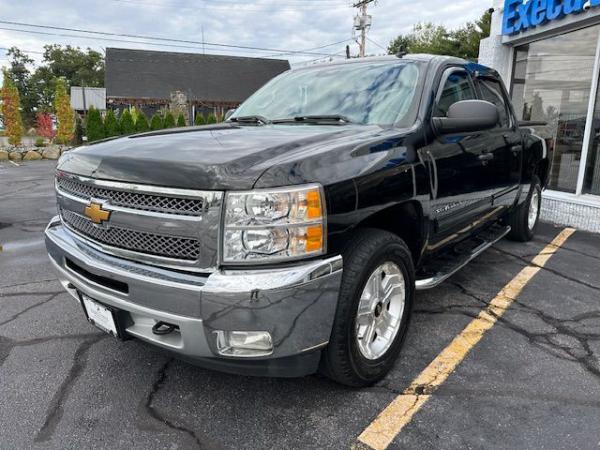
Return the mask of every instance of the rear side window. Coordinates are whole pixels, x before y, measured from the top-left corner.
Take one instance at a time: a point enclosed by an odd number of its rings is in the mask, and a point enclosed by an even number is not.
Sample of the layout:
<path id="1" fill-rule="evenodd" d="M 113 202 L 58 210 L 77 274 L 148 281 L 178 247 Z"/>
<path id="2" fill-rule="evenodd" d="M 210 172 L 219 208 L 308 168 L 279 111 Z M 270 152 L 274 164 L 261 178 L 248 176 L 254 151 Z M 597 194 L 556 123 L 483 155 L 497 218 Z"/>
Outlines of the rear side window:
<path id="1" fill-rule="evenodd" d="M 434 117 L 446 117 L 448 111 L 450 106 L 459 101 L 477 99 L 469 76 L 466 71 L 456 70 L 449 74 L 444 83 L 438 96 L 437 104 L 434 113 Z"/>
<path id="2" fill-rule="evenodd" d="M 496 80 L 487 78 L 479 78 L 478 83 L 482 97 L 480 98 L 497 106 L 499 113 L 499 128 L 510 128 L 510 118 L 508 106 L 500 82 Z"/>

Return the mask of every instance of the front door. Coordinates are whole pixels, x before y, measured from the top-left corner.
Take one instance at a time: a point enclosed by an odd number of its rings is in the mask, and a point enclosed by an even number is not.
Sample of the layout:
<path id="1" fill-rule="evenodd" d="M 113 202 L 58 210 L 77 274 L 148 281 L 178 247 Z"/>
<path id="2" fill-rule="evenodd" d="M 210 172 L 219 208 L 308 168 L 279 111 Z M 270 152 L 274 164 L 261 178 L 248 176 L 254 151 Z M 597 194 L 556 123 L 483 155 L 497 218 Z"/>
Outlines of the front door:
<path id="1" fill-rule="evenodd" d="M 431 143 L 421 150 L 421 158 L 429 166 L 432 183 L 432 202 L 431 213 L 434 225 L 433 235 L 430 250 L 435 251 L 436 246 L 442 246 L 466 233 L 472 225 L 481 220 L 491 212 L 494 192 L 494 180 L 490 179 L 487 167 L 490 162 L 489 152 L 492 147 L 492 139 L 488 130 L 450 135 L 436 136 Z M 463 67 L 452 67 L 445 71 L 436 96 L 432 117 L 445 117 L 450 106 L 458 101 L 477 99 L 475 86 L 469 73 Z"/>
<path id="2" fill-rule="evenodd" d="M 521 135 L 518 131 L 505 90 L 499 80 L 493 76 L 476 77 L 476 83 L 481 99 L 489 102 L 497 106 L 499 113 L 499 124 L 494 128 L 486 132 L 489 136 L 488 161 L 484 162 L 484 176 L 492 183 L 493 197 L 493 206 L 500 212 L 514 204 L 518 192 L 521 170 L 521 165 L 523 149 Z"/>

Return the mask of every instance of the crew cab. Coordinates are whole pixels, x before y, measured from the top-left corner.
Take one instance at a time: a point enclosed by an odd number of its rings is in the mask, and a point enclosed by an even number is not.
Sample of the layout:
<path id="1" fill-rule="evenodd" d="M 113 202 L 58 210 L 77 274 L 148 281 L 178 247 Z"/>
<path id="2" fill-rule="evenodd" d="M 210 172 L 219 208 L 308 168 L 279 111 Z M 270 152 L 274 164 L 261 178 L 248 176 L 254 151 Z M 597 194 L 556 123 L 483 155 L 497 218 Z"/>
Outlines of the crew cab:
<path id="1" fill-rule="evenodd" d="M 357 59 L 295 69 L 276 77 L 250 97 L 224 123 L 137 134 L 79 148 L 62 155 L 56 170 L 58 213 L 45 230 L 48 253 L 63 286 L 82 307 L 82 317 L 120 339 L 137 338 L 202 366 L 247 375 L 302 376 L 320 371 L 338 382 L 352 386 L 368 386 L 385 376 L 400 353 L 417 290 L 432 289 L 500 239 L 531 240 L 538 222 L 542 190 L 549 178 L 546 144 L 529 128 L 519 126 L 500 76 L 492 69 L 457 58 L 424 54 Z"/>

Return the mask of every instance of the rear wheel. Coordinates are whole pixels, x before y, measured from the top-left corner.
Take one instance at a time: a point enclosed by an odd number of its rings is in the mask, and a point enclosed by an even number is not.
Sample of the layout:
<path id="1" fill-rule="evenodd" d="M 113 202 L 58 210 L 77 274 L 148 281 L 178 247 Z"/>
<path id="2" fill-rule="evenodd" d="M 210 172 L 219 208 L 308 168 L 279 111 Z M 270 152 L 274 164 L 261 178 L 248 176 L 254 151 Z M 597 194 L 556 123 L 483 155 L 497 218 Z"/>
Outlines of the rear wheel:
<path id="1" fill-rule="evenodd" d="M 534 177 L 530 191 L 526 200 L 513 211 L 511 213 L 508 218 L 508 223 L 511 227 L 511 231 L 508 235 L 509 239 L 522 242 L 530 241 L 533 237 L 538 224 L 541 207 L 542 192 L 540 182 L 538 178 Z"/>
<path id="2" fill-rule="evenodd" d="M 411 254 L 404 242 L 394 234 L 385 231 L 373 229 L 365 229 L 359 231 L 352 244 L 343 254 L 344 262 L 344 270 L 334 325 L 330 342 L 323 355 L 321 370 L 328 376 L 341 384 L 357 387 L 371 385 L 385 376 L 392 367 L 399 353 L 407 328 L 414 295 L 414 271 Z"/>

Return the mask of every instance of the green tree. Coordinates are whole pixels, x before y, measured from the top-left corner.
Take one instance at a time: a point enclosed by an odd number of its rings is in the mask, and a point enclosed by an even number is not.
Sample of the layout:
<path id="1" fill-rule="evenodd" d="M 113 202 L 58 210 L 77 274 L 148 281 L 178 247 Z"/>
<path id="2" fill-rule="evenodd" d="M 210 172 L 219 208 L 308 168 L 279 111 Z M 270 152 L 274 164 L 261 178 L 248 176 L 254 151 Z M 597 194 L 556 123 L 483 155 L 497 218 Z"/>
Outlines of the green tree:
<path id="1" fill-rule="evenodd" d="M 423 23 L 415 25 L 413 32 L 406 35 L 400 35 L 390 42 L 388 49 L 389 54 L 397 54 L 402 48 L 411 53 L 424 53 L 454 56 L 472 60 L 477 60 L 479 52 L 479 46 L 481 39 L 488 37 L 490 33 L 491 23 L 491 12 L 487 11 L 479 20 L 467 23 L 463 26 L 455 30 L 448 30 L 443 26 L 430 23 Z"/>
<path id="2" fill-rule="evenodd" d="M 8 71 L 4 69 L 3 85 L 0 94 L 2 105 L 1 111 L 2 115 L 2 119 L 5 129 L 5 134 L 8 138 L 9 145 L 20 146 L 23 133 L 23 125 L 20 108 L 20 101 L 19 92 L 12 79 Z"/>
<path id="3" fill-rule="evenodd" d="M 177 124 L 176 122 L 177 127 L 184 127 L 186 126 L 186 122 L 185 117 L 183 113 L 179 113 L 177 120 Z"/>
<path id="4" fill-rule="evenodd" d="M 73 47 L 69 45 L 63 46 L 54 44 L 44 46 L 43 64 L 48 68 L 51 75 L 55 78 L 60 77 L 64 77 L 70 86 L 104 87 L 105 68 L 103 55 L 96 51 L 90 49 L 82 50 L 78 47 Z"/>
<path id="5" fill-rule="evenodd" d="M 162 118 L 159 113 L 155 113 L 152 117 L 150 125 L 150 129 L 153 131 L 159 130 L 163 128 L 164 128 L 164 123 Z"/>
<path id="6" fill-rule="evenodd" d="M 144 132 L 149 131 L 150 127 L 148 120 L 143 111 L 139 110 L 137 110 L 137 118 L 135 122 L 135 131 L 138 132 Z"/>
<path id="7" fill-rule="evenodd" d="M 163 127 L 166 128 L 172 128 L 176 126 L 175 118 L 174 117 L 171 111 L 167 111 L 164 118 L 164 122 Z"/>
<path id="8" fill-rule="evenodd" d="M 207 120 L 207 124 L 213 124 L 217 123 L 217 119 L 215 115 L 211 113 L 211 114 L 208 115 Z"/>
<path id="9" fill-rule="evenodd" d="M 91 106 L 87 114 L 86 123 L 86 133 L 88 142 L 92 142 L 103 139 L 107 136 L 105 131 L 104 124 L 100 111 Z"/>
<path id="10" fill-rule="evenodd" d="M 115 114 L 113 110 L 108 110 L 105 117 L 104 122 L 106 137 L 110 137 L 119 136 L 121 132 L 118 119 Z"/>
<path id="11" fill-rule="evenodd" d="M 194 123 L 196 125 L 203 125 L 207 122 L 206 121 L 203 114 L 201 113 L 197 113 L 195 118 Z"/>
<path id="12" fill-rule="evenodd" d="M 54 98 L 54 110 L 58 123 L 58 125 L 55 140 L 60 144 L 66 144 L 70 142 L 73 137 L 75 124 L 74 117 L 74 112 L 71 106 L 70 97 L 66 89 L 66 80 L 63 78 L 59 78 L 56 83 L 56 88 Z"/>
<path id="13" fill-rule="evenodd" d="M 75 123 L 75 127 L 73 140 L 73 144 L 77 146 L 81 145 L 83 142 L 83 138 L 84 132 L 82 120 L 80 116 L 76 114 Z"/>
<path id="14" fill-rule="evenodd" d="M 131 134 L 135 132 L 135 125 L 131 114 L 129 109 L 125 109 L 121 115 L 120 122 L 120 129 L 122 134 L 126 135 Z"/>

